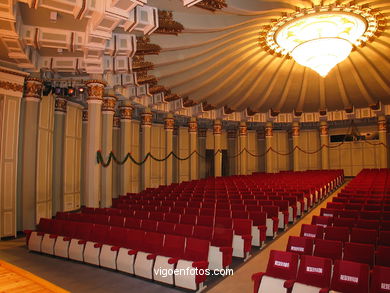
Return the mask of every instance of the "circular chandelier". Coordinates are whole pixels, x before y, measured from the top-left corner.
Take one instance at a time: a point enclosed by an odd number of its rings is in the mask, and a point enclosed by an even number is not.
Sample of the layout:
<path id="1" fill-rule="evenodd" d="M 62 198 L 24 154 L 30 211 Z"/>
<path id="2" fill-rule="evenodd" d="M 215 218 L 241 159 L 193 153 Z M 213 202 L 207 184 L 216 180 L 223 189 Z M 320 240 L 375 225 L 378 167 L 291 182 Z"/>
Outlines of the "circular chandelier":
<path id="1" fill-rule="evenodd" d="M 268 52 L 277 56 L 283 56 L 292 57 L 297 63 L 310 68 L 323 77 L 327 75 L 330 70 L 349 56 L 354 47 L 359 46 L 363 46 L 366 42 L 372 41 L 378 30 L 384 28 L 383 21 L 383 17 L 377 12 L 367 7 L 363 8 L 356 6 L 325 6 L 302 10 L 291 15 L 283 17 L 272 26 L 265 26 L 260 34 L 260 43 Z"/>

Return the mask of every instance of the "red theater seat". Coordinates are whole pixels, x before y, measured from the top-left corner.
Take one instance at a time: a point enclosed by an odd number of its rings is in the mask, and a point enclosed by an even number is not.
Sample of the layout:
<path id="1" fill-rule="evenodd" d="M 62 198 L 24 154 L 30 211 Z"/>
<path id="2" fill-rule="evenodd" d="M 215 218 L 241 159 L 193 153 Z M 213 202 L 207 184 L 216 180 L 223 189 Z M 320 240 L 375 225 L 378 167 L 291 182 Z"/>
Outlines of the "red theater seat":
<path id="1" fill-rule="evenodd" d="M 316 238 L 323 239 L 324 228 L 321 226 L 316 225 L 302 224 L 301 229 L 300 236 L 303 237 Z"/>
<path id="2" fill-rule="evenodd" d="M 303 237 L 293 236 L 289 236 L 288 242 L 286 250 L 287 251 L 295 253 L 308 255 L 312 255 L 313 249 L 313 245 L 314 243 L 313 238 Z"/>
<path id="3" fill-rule="evenodd" d="M 331 289 L 339 292 L 348 293 L 369 293 L 369 265 L 355 262 L 336 260 L 335 262 L 333 275 L 331 283 Z"/>
<path id="4" fill-rule="evenodd" d="M 367 264 L 371 266 L 374 264 L 374 255 L 375 249 L 374 245 L 370 244 L 355 243 L 351 242 L 348 242 L 344 244 L 344 250 L 343 259 L 346 260 L 363 263 Z"/>
<path id="5" fill-rule="evenodd" d="M 321 257 L 330 258 L 333 260 L 341 259 L 342 255 L 343 243 L 340 241 L 331 240 L 315 239 L 315 246 L 313 255 Z"/>
<path id="6" fill-rule="evenodd" d="M 388 293 L 390 290 L 390 267 L 375 266 L 371 274 L 371 282 L 370 293 Z"/>

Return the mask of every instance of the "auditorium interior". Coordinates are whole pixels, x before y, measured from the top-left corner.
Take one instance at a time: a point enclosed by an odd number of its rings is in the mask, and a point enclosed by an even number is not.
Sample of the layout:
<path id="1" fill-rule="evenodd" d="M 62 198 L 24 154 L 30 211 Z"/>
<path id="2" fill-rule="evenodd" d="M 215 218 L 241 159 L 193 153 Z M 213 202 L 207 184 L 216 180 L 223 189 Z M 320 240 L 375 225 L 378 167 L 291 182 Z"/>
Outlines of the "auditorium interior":
<path id="1" fill-rule="evenodd" d="M 390 0 L 0 0 L 0 292 L 94 292 L 187 293 L 191 292 L 230 293 L 312 293 L 317 292 L 390 293 Z"/>

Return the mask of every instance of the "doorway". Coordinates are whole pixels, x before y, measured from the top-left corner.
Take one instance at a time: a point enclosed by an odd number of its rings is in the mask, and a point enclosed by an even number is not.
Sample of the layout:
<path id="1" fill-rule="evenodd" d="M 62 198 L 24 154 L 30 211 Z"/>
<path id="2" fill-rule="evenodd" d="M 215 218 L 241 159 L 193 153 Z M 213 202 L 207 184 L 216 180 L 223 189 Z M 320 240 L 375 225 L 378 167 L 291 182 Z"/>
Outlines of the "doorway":
<path id="1" fill-rule="evenodd" d="M 206 178 L 209 177 L 214 177 L 215 175 L 214 163 L 215 161 L 214 150 L 207 149 L 206 152 Z M 229 163 L 227 150 L 222 150 L 222 176 L 228 176 L 229 174 Z"/>

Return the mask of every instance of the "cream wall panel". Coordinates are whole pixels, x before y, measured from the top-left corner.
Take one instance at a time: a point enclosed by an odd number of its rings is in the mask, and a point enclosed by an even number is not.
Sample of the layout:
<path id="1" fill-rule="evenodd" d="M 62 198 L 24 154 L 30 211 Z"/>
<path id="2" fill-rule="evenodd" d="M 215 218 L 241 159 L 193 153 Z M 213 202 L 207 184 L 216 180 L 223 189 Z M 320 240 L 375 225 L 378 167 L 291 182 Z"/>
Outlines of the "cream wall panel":
<path id="1" fill-rule="evenodd" d="M 131 125 L 132 129 L 131 130 L 131 137 L 132 135 L 131 144 L 131 152 L 135 160 L 139 161 L 144 158 L 141 158 L 140 143 L 140 122 L 138 121 L 132 120 Z M 131 178 L 129 178 L 131 185 L 131 192 L 136 193 L 140 192 L 140 185 L 141 167 L 131 162 Z"/>
<path id="2" fill-rule="evenodd" d="M 4 95 L 0 95 L 0 223 L 0 237 L 11 236 L 16 236 L 16 204 L 17 182 L 18 150 L 19 127 L 20 97 Z"/>
<path id="3" fill-rule="evenodd" d="M 313 152 L 319 150 L 320 146 L 320 141 L 319 132 L 316 130 L 301 130 L 299 140 L 299 144 L 300 148 L 304 150 L 309 152 Z M 313 154 L 307 154 L 303 152 L 299 151 L 299 168 L 301 171 L 308 170 L 316 170 L 321 169 L 321 152 Z"/>
<path id="4" fill-rule="evenodd" d="M 40 218 L 44 217 L 45 218 L 51 217 L 52 213 L 52 167 L 54 120 L 54 97 L 50 95 L 48 96 L 43 96 L 41 101 L 40 108 L 38 126 L 38 136 L 37 159 L 36 197 L 36 202 L 37 206 L 36 211 L 36 222 L 38 223 Z"/>
<path id="5" fill-rule="evenodd" d="M 256 136 L 256 131 L 250 130 L 249 132 L 248 130 L 247 143 L 247 148 L 249 152 L 255 155 L 259 154 L 258 153 L 258 144 Z M 259 163 L 257 157 L 255 157 L 247 153 L 247 163 L 248 175 L 259 171 Z"/>
<path id="6" fill-rule="evenodd" d="M 82 126 L 82 111 L 80 106 L 68 103 L 65 127 L 66 131 L 64 153 L 64 194 L 63 198 L 64 202 L 63 206 L 65 211 L 80 209 L 80 198 L 81 164 Z"/>
<path id="7" fill-rule="evenodd" d="M 184 158 L 182 157 L 187 157 L 189 154 L 189 139 L 188 128 L 186 127 L 180 127 L 179 130 L 179 134 L 178 138 L 179 142 L 179 157 Z M 190 160 L 180 160 L 179 163 L 179 182 L 188 181 L 189 179 L 189 164 Z"/>
<path id="8" fill-rule="evenodd" d="M 155 158 L 161 158 L 165 157 L 165 134 L 163 125 L 153 124 L 151 130 L 151 152 Z M 151 159 L 151 188 L 157 187 L 165 183 L 165 177 L 164 162 L 154 161 L 156 160 Z"/>
<path id="9" fill-rule="evenodd" d="M 172 162 L 173 168 L 173 176 L 172 178 L 173 182 L 178 183 L 179 181 L 179 160 L 177 160 L 174 156 Z M 179 145 L 178 140 L 179 142 L 178 134 L 174 135 L 173 136 L 173 151 L 177 156 L 179 153 Z"/>
<path id="10" fill-rule="evenodd" d="M 287 131 L 274 131 L 273 134 L 272 145 L 273 149 L 279 152 L 284 154 L 289 152 L 289 144 L 288 135 Z M 273 153 L 273 172 L 287 171 L 290 167 L 290 156 L 286 155 L 279 155 L 275 153 Z"/>

